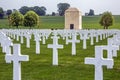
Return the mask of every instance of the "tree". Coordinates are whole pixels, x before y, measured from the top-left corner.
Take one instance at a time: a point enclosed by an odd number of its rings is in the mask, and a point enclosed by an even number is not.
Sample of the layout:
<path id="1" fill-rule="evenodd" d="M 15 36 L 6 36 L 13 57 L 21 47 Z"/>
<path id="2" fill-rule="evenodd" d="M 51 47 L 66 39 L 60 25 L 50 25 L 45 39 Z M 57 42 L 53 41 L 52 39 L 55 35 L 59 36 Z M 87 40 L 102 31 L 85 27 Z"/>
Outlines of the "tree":
<path id="1" fill-rule="evenodd" d="M 9 16 L 11 13 L 12 15 L 12 10 L 7 10 L 6 14 Z"/>
<path id="2" fill-rule="evenodd" d="M 47 10 L 46 7 L 42 6 L 40 8 L 45 11 Z"/>
<path id="3" fill-rule="evenodd" d="M 39 6 L 30 7 L 24 6 L 20 8 L 19 11 L 24 15 L 29 11 L 33 11 L 37 13 L 39 16 L 42 16 L 46 15 L 46 11 L 47 9 L 43 6 L 39 7 Z"/>
<path id="4" fill-rule="evenodd" d="M 101 18 L 99 22 L 101 26 L 104 26 L 104 29 L 108 29 L 108 27 L 113 25 L 113 21 L 114 19 L 111 12 L 104 12 L 101 17 Z"/>
<path id="5" fill-rule="evenodd" d="M 46 7 L 42 6 L 40 7 L 41 9 L 42 14 L 40 15 L 45 16 L 46 14 L 46 9 L 47 11 Z"/>
<path id="6" fill-rule="evenodd" d="M 52 16 L 55 16 L 57 14 L 54 12 L 52 12 Z"/>
<path id="7" fill-rule="evenodd" d="M 30 8 L 26 6 L 24 6 L 19 9 L 20 13 L 22 13 L 24 16 L 30 9 Z"/>
<path id="8" fill-rule="evenodd" d="M 66 3 L 61 3 L 57 4 L 59 15 L 62 16 L 65 14 L 65 10 L 67 10 L 70 6 L 70 4 Z"/>
<path id="9" fill-rule="evenodd" d="M 23 16 L 20 12 L 16 11 L 11 14 L 9 19 L 11 20 L 9 20 L 11 25 L 13 26 L 17 26 L 15 27 L 18 28 L 18 26 L 23 25 L 24 16 Z"/>
<path id="10" fill-rule="evenodd" d="M 39 16 L 43 16 L 46 15 L 46 8 L 44 6 L 40 7 L 38 6 L 34 6 L 33 9 L 33 11 L 37 13 Z"/>
<path id="11" fill-rule="evenodd" d="M 8 17 L 9 27 L 11 25 L 10 16 L 12 14 L 12 10 L 7 10 L 6 15 L 8 15 Z"/>
<path id="12" fill-rule="evenodd" d="M 2 9 L 0 6 L 0 19 L 3 19 L 4 15 L 3 7 Z"/>
<path id="13" fill-rule="evenodd" d="M 89 14 L 88 12 L 88 16 L 94 16 L 94 10 L 90 9 Z"/>
<path id="14" fill-rule="evenodd" d="M 24 26 L 29 27 L 30 27 L 30 28 L 35 26 L 39 24 L 39 16 L 33 11 L 28 11 L 24 16 Z"/>

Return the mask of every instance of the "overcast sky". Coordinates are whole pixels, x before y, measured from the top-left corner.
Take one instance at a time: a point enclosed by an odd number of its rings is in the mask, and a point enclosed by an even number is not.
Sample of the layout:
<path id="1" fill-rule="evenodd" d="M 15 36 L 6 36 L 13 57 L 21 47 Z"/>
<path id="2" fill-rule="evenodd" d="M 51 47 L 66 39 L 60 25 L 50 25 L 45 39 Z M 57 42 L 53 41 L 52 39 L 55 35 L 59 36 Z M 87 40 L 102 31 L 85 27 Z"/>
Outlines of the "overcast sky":
<path id="1" fill-rule="evenodd" d="M 68 3 L 72 6 L 70 7 L 75 7 L 79 9 L 81 11 L 82 11 L 83 16 L 85 12 L 89 12 L 89 9 L 93 9 L 95 12 L 95 14 L 99 14 L 105 11 L 109 11 L 113 13 L 114 14 L 120 14 L 120 0 L 0 0 L 0 8 L 1 6 L 4 10 L 11 9 L 18 9 L 22 6 L 26 6 L 30 7 L 37 6 L 45 6 L 47 9 L 47 13 L 57 12 L 57 4 L 60 3 Z"/>

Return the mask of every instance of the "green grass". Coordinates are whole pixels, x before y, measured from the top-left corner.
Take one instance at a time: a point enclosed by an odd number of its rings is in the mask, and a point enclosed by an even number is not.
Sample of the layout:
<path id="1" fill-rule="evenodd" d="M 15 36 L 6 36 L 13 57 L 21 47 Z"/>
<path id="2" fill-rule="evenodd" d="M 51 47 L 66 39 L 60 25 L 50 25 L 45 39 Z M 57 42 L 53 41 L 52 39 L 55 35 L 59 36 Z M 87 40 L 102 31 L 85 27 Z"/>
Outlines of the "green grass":
<path id="1" fill-rule="evenodd" d="M 51 28 L 58 29 L 64 29 L 64 17 L 62 16 L 41 16 L 40 19 L 40 23 L 39 27 L 35 27 L 33 28 L 46 29 L 53 29 Z M 83 29 L 103 29 L 103 27 L 99 24 L 100 16 L 83 16 L 82 19 L 82 25 Z M 109 27 L 111 29 L 120 29 L 120 15 L 115 15 L 114 18 L 114 25 Z M 16 28 L 14 27 L 9 27 L 8 24 L 8 20 L 6 19 L 0 19 L 0 28 Z M 25 28 L 27 27 L 19 26 L 19 28 Z"/>
<path id="2" fill-rule="evenodd" d="M 100 43 L 95 43 L 95 45 L 91 46 L 90 44 L 90 40 L 87 40 L 87 49 L 85 50 L 82 49 L 82 41 L 76 45 L 77 47 L 77 54 L 76 56 L 72 56 L 71 53 L 71 44 L 65 45 L 65 41 L 61 39 L 59 40 L 59 44 L 63 44 L 64 45 L 64 49 L 59 49 L 59 65 L 57 66 L 52 66 L 52 49 L 48 49 L 47 46 L 47 44 L 52 44 L 52 40 L 50 38 L 45 42 L 47 42 L 45 45 L 41 44 L 41 51 L 40 55 L 36 55 L 35 52 L 35 43 L 32 37 L 31 42 L 31 46 L 30 48 L 26 48 L 25 40 L 24 39 L 24 44 L 21 45 L 22 50 L 21 53 L 25 55 L 29 55 L 30 59 L 29 62 L 22 62 L 22 80 L 94 80 L 94 67 L 95 66 L 91 65 L 84 64 L 84 61 L 85 57 L 94 57 L 94 46 L 97 45 L 106 45 L 106 39 L 99 42 Z M 53 28 L 58 29 L 64 29 L 64 17 L 56 16 L 55 17 L 49 16 L 44 16 L 39 18 L 41 19 L 40 25 L 39 29 L 49 29 Z M 13 68 L 12 64 L 6 64 L 4 59 L 5 55 L 2 51 L 1 46 L 0 49 L 0 80 L 12 80 L 12 72 Z M 110 70 L 106 69 L 106 67 L 103 67 L 104 75 L 104 80 L 119 80 L 120 78 L 119 74 L 120 72 L 120 59 L 119 61 L 120 55 L 120 51 L 118 51 L 118 57 L 116 58 L 114 58 L 114 68 Z M 83 16 L 83 21 L 82 21 L 84 30 L 85 29 L 100 29 L 104 28 L 100 26 L 98 22 L 99 22 L 100 16 L 93 16 L 91 17 L 87 16 Z M 119 27 L 120 25 L 120 16 L 114 16 L 115 18 L 115 22 L 113 26 L 110 26 L 110 29 L 120 29 Z M 0 19 L 0 28 L 9 28 L 8 25 L 7 19 Z M 21 43 L 19 42 L 18 42 L 14 40 L 14 43 Z M 104 52 L 104 57 L 106 57 L 106 52 Z M 26 28 L 21 26 L 20 28 Z M 36 26 L 35 28 L 37 28 Z"/>
<path id="3" fill-rule="evenodd" d="M 30 58 L 28 62 L 22 62 L 22 80 L 94 80 L 94 67 L 95 66 L 91 65 L 84 64 L 84 61 L 85 57 L 94 57 L 94 46 L 97 45 L 106 45 L 106 39 L 103 40 L 98 43 L 95 43 L 92 47 L 90 44 L 90 40 L 87 40 L 87 49 L 85 50 L 82 49 L 82 39 L 79 44 L 78 42 L 76 46 L 77 50 L 77 54 L 76 56 L 72 56 L 71 53 L 71 44 L 65 45 L 65 41 L 61 39 L 59 40 L 59 44 L 63 44 L 64 45 L 64 49 L 59 49 L 58 53 L 59 55 L 59 65 L 57 66 L 52 66 L 52 49 L 48 49 L 47 46 L 47 44 L 52 44 L 52 40 L 50 38 L 47 40 L 45 45 L 44 46 L 41 42 L 41 52 L 39 55 L 35 54 L 35 43 L 33 39 L 32 37 L 31 42 L 31 46 L 30 48 L 26 48 L 26 42 L 24 38 L 24 44 L 21 45 L 22 51 L 20 52 L 24 55 L 29 55 L 29 59 Z M 0 47 L 0 80 L 12 80 L 12 73 L 13 67 L 12 69 L 12 64 L 6 64 L 4 58 L 5 54 L 3 53 L 2 52 Z M 103 67 L 104 75 L 104 80 L 119 80 L 120 78 L 119 74 L 120 72 L 120 59 L 119 61 L 120 55 L 118 51 L 118 57 L 113 59 L 115 59 L 114 63 L 115 62 L 114 68 L 110 70 L 106 69 L 106 67 Z M 15 41 L 14 39 L 14 43 L 20 43 L 19 41 Z M 106 56 L 106 52 L 105 55 L 103 56 Z"/>

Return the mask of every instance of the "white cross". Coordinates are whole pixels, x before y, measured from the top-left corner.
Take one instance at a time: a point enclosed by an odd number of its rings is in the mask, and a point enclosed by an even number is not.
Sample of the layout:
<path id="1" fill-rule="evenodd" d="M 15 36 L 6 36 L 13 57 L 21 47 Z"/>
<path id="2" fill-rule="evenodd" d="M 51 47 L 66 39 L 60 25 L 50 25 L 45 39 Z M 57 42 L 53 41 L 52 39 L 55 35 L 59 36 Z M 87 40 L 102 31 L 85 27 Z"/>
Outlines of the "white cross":
<path id="1" fill-rule="evenodd" d="M 77 40 L 77 35 L 75 31 L 72 33 L 72 39 L 71 40 L 67 40 L 66 43 L 72 43 L 72 55 L 76 55 L 76 43 L 79 43 L 80 41 L 81 40 Z"/>
<path id="2" fill-rule="evenodd" d="M 110 58 L 115 57 L 117 57 L 117 50 L 119 50 L 119 46 L 115 45 L 114 44 L 114 40 L 113 42 L 112 38 L 108 38 L 108 53 L 112 53 L 110 54 L 108 54 L 109 59 Z"/>
<path id="3" fill-rule="evenodd" d="M 63 48 L 63 45 L 59 45 L 58 42 L 59 37 L 57 35 L 53 35 L 55 36 L 51 37 L 53 40 L 53 44 L 48 44 L 48 48 L 53 48 L 53 65 L 58 65 L 58 50 L 56 49 L 61 48 Z"/>
<path id="4" fill-rule="evenodd" d="M 14 44 L 13 47 L 13 54 L 6 54 L 5 59 L 6 59 L 6 63 L 11 63 L 12 60 L 13 62 L 13 80 L 21 80 L 21 61 L 28 61 L 29 60 L 29 56 L 25 55 L 21 55 L 20 50 L 21 52 L 20 48 L 20 44 Z"/>
<path id="5" fill-rule="evenodd" d="M 2 49 L 2 52 L 5 53 L 6 51 L 6 41 L 7 37 L 5 33 L 1 32 L 0 35 L 1 33 L 0 37 L 1 37 L 0 41 Z"/>
<path id="6" fill-rule="evenodd" d="M 13 46 L 12 40 L 8 37 L 7 39 L 6 37 L 5 43 L 6 49 L 5 47 L 6 51 L 6 54 L 11 54 L 11 47 L 9 46 Z"/>
<path id="7" fill-rule="evenodd" d="M 26 38 L 26 47 L 29 48 L 30 48 L 30 44 L 31 34 L 27 32 L 28 33 L 24 34 Z"/>
<path id="8" fill-rule="evenodd" d="M 87 31 L 86 30 L 86 34 L 85 31 L 83 35 L 85 36 L 80 36 L 80 37 L 83 41 L 83 49 L 87 49 L 87 47 L 86 40 L 89 39 Z"/>
<path id="9" fill-rule="evenodd" d="M 106 36 L 106 32 L 104 31 L 103 35 L 103 39 L 107 38 L 106 37 L 105 34 Z"/>
<path id="10" fill-rule="evenodd" d="M 99 42 L 99 35 L 97 31 L 95 35 L 96 39 L 96 42 Z"/>
<path id="11" fill-rule="evenodd" d="M 43 30 L 41 34 L 42 42 L 42 44 L 46 44 L 46 38 L 47 40 L 49 36 L 51 32 L 52 31 L 47 30 Z"/>
<path id="12" fill-rule="evenodd" d="M 91 43 L 89 44 L 93 45 L 94 43 L 94 30 L 93 32 L 91 31 L 89 36 L 91 40 Z"/>
<path id="13" fill-rule="evenodd" d="M 7 54 L 11 54 L 11 47 L 9 47 L 13 45 L 12 40 L 3 33 L 1 33 L 1 37 L 0 35 L 1 39 L 0 41 L 2 48 L 2 52 L 6 53 Z"/>
<path id="14" fill-rule="evenodd" d="M 24 41 L 23 37 L 23 33 L 20 34 L 21 40 L 22 45 Z"/>
<path id="15" fill-rule="evenodd" d="M 107 68 L 113 68 L 113 59 L 103 58 L 103 51 L 101 46 L 95 46 L 95 58 L 85 58 L 85 64 L 91 64 L 95 65 L 95 80 L 103 80 L 103 73 L 102 66 L 107 66 Z"/>
<path id="16" fill-rule="evenodd" d="M 119 38 L 118 40 L 119 36 L 118 35 L 114 35 L 112 39 L 114 41 L 113 44 L 114 45 L 115 45 L 119 46 L 120 49 L 120 40 Z"/>
<path id="17" fill-rule="evenodd" d="M 18 31 L 16 31 L 16 37 L 17 35 L 16 40 L 19 41 L 20 32 Z"/>
<path id="18" fill-rule="evenodd" d="M 102 40 L 103 36 L 103 35 L 100 31 L 100 40 Z"/>
<path id="19" fill-rule="evenodd" d="M 41 38 L 40 40 L 40 35 L 36 34 L 33 36 L 35 37 L 36 45 L 36 54 L 40 54 L 40 42 Z"/>

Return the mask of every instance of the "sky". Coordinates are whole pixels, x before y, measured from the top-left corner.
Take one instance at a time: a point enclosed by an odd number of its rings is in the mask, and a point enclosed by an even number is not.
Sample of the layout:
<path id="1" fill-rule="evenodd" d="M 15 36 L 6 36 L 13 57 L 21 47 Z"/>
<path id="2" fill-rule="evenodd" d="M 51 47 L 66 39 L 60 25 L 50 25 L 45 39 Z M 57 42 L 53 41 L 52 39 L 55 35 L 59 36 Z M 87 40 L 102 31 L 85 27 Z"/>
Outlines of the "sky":
<path id="1" fill-rule="evenodd" d="M 0 0 L 0 8 L 1 6 L 4 10 L 11 9 L 18 9 L 22 7 L 23 6 L 33 7 L 34 6 L 45 6 L 47 9 L 47 14 L 51 14 L 53 12 L 57 12 L 57 8 L 58 10 L 57 5 L 59 3 L 68 3 L 72 6 L 70 7 L 75 7 L 79 9 L 82 13 L 84 15 L 87 11 L 88 13 L 90 9 L 93 9 L 95 12 L 95 14 L 100 14 L 106 11 L 108 11 L 112 12 L 112 14 L 116 15 L 120 15 L 120 0 Z"/>

